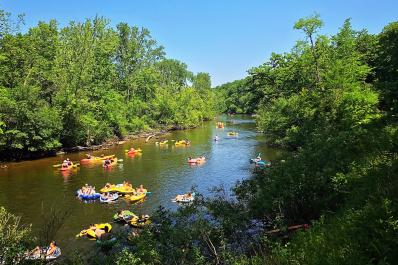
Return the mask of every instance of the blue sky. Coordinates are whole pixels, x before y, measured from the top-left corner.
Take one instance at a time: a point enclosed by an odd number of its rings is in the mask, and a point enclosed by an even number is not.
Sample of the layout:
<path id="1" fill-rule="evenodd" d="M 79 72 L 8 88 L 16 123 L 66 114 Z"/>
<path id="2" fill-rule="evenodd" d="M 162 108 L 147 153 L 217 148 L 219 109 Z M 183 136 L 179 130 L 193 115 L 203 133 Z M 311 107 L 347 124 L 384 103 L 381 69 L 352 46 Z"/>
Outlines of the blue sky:
<path id="1" fill-rule="evenodd" d="M 303 37 L 301 33 L 293 30 L 293 24 L 300 18 L 318 12 L 321 16 L 325 23 L 322 34 L 334 34 L 346 18 L 352 18 L 353 27 L 357 29 L 367 28 L 371 33 L 379 33 L 387 23 L 398 20 L 398 1 L 374 1 L 358 0 L 316 1 L 298 0 L 294 1 L 240 0 L 204 0 L 200 1 L 184 0 L 123 0 L 70 0 L 66 1 L 56 0 L 0 0 L 0 7 L 14 14 L 25 13 L 26 27 L 34 26 L 39 21 L 46 21 L 55 18 L 62 27 L 72 20 L 81 21 L 87 18 L 91 18 L 98 14 L 111 20 L 112 26 L 122 21 L 134 25 L 146 27 L 152 32 L 152 36 L 161 44 L 166 47 L 167 57 L 178 59 L 188 64 L 190 70 L 194 72 L 209 72 L 212 78 L 213 86 L 245 77 L 247 69 L 261 64 L 267 60 L 272 52 L 282 52 L 289 51 L 296 41 Z"/>

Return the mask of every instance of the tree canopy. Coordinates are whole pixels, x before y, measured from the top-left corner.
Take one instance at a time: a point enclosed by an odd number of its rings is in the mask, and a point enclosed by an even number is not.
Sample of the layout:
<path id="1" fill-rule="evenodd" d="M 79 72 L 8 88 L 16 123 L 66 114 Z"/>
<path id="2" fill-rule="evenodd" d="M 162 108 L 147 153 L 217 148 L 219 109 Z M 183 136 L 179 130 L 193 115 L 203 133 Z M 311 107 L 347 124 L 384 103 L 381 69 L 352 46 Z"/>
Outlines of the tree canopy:
<path id="1" fill-rule="evenodd" d="M 3 11 L 0 14 L 0 87 L 0 158 L 6 159 L 23 157 L 27 154 L 51 152 L 63 147 L 98 144 L 113 136 L 123 137 L 129 134 L 160 127 L 168 128 L 172 127 L 185 128 L 196 126 L 201 122 L 214 116 L 215 98 L 210 88 L 210 76 L 206 73 L 199 73 L 195 75 L 189 71 L 186 64 L 177 60 L 166 58 L 163 46 L 159 45 L 147 29 L 120 23 L 114 28 L 110 27 L 107 19 L 100 17 L 79 22 L 72 21 L 66 27 L 60 28 L 55 20 L 40 22 L 25 33 L 20 33 L 17 26 L 20 21 L 14 22 L 10 14 Z"/>

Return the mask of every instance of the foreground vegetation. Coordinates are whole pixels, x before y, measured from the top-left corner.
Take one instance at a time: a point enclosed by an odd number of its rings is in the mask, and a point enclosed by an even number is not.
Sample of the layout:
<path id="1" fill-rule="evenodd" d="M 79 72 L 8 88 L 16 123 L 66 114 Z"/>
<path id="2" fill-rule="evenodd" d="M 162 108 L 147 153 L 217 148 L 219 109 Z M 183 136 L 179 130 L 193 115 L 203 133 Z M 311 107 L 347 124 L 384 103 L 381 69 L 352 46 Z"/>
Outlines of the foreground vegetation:
<path id="1" fill-rule="evenodd" d="M 154 225 L 142 231 L 139 237 L 121 237 L 120 243 L 102 255 L 91 258 L 90 263 L 128 264 L 396 264 L 398 257 L 398 177 L 398 160 L 397 153 L 398 141 L 397 120 L 398 22 L 386 26 L 380 34 L 372 35 L 363 30 L 357 31 L 352 29 L 350 21 L 346 20 L 336 35 L 326 36 L 318 34 L 323 24 L 318 15 L 299 20 L 293 27 L 304 32 L 305 40 L 298 41 L 290 53 L 273 54 L 268 62 L 249 71 L 250 75 L 244 80 L 225 85 L 217 90 L 218 95 L 227 95 L 225 110 L 233 112 L 256 112 L 258 128 L 269 136 L 269 144 L 282 146 L 292 151 L 282 162 L 275 162 L 271 168 L 255 173 L 253 178 L 237 184 L 234 190 L 236 198 L 227 197 L 222 189 L 214 191 L 214 197 L 210 199 L 199 197 L 193 205 L 181 208 L 175 213 L 160 208 L 153 218 Z M 289 233 L 288 226 L 309 223 L 309 229 Z M 69 261 L 75 264 L 82 260 L 77 258 Z"/>
<path id="2" fill-rule="evenodd" d="M 22 17 L 17 21 L 13 21 L 10 14 L 0 11 L 0 107 L 0 159 L 20 158 L 28 154 L 40 154 L 53 151 L 62 147 L 98 144 L 111 137 L 115 136 L 122 138 L 128 134 L 159 127 L 187 128 L 199 125 L 202 121 L 214 117 L 215 99 L 211 89 L 210 76 L 206 73 L 192 74 L 183 62 L 166 58 L 164 50 L 152 37 L 147 29 L 120 23 L 114 28 L 109 27 L 106 19 L 98 17 L 81 22 L 72 22 L 64 28 L 59 28 L 56 21 L 41 22 L 24 33 L 19 32 L 19 25 L 23 22 Z"/>

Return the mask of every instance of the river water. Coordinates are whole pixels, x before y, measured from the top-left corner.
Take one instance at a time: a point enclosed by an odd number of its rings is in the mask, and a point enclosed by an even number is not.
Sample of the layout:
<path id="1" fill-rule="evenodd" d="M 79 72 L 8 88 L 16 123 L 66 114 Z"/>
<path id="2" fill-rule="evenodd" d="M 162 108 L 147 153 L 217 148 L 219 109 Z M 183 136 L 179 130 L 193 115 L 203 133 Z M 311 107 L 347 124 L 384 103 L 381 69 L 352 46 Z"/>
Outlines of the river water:
<path id="1" fill-rule="evenodd" d="M 0 205 L 4 207 L 11 212 L 22 217 L 22 223 L 32 223 L 34 231 L 43 224 L 42 213 L 53 207 L 68 211 L 68 216 L 56 235 L 56 239 L 64 254 L 68 255 L 75 248 L 83 248 L 94 243 L 85 239 L 75 239 L 75 235 L 91 223 L 111 222 L 113 214 L 120 209 L 129 209 L 138 214 L 149 214 L 161 205 L 166 208 L 173 209 L 179 207 L 170 200 L 177 194 L 182 194 L 190 190 L 192 186 L 196 186 L 197 191 L 205 195 L 211 195 L 210 188 L 222 185 L 228 190 L 239 180 L 249 178 L 253 171 L 253 166 L 249 164 L 249 159 L 261 152 L 263 159 L 272 161 L 281 157 L 281 151 L 265 147 L 265 137 L 256 132 L 254 120 L 240 115 L 233 117 L 220 117 L 226 124 L 225 129 L 217 129 L 214 121 L 205 123 L 196 129 L 173 132 L 160 136 L 169 140 L 169 145 L 164 147 L 154 144 L 158 139 L 153 138 L 147 144 L 144 139 L 133 140 L 106 150 L 94 152 L 93 155 L 108 154 L 114 154 L 124 160 L 110 170 L 104 170 L 101 165 L 89 166 L 82 165 L 79 169 L 72 171 L 68 174 L 63 174 L 51 166 L 68 157 L 73 161 L 80 161 L 86 153 L 75 153 L 62 156 L 8 164 L 8 169 L 0 169 Z M 127 179 L 135 187 L 142 184 L 152 193 L 143 203 L 132 204 L 122 199 L 113 204 L 89 203 L 82 202 L 75 197 L 76 190 L 86 183 L 97 187 L 97 192 L 106 182 L 115 183 L 120 183 Z M 204 154 L 206 157 L 206 164 L 190 166 L 187 162 L 187 156 L 195 157 Z M 125 150 L 131 147 L 140 148 L 144 151 L 141 156 L 135 156 L 131 157 L 125 154 Z M 187 147 L 174 146 L 172 140 L 187 139 L 191 140 L 191 146 Z M 237 131 L 240 135 L 235 139 L 227 136 L 227 131 Z M 217 135 L 221 138 L 217 143 L 212 139 Z"/>

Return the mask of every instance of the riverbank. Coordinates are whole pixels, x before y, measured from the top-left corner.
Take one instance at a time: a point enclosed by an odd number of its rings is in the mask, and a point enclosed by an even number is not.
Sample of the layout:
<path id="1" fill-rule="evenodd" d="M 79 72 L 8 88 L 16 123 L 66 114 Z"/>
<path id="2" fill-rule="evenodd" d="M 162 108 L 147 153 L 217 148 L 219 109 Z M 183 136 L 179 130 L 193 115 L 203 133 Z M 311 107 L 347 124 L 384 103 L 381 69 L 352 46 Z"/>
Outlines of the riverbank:
<path id="1" fill-rule="evenodd" d="M 114 136 L 106 140 L 101 144 L 97 145 L 85 146 L 63 147 L 57 150 L 46 152 L 26 152 L 22 157 L 18 158 L 12 157 L 6 158 L 0 161 L 0 169 L 6 169 L 9 162 L 19 162 L 23 161 L 39 159 L 49 157 L 54 157 L 59 155 L 63 155 L 69 153 L 73 153 L 87 151 L 87 152 L 103 150 L 107 150 L 112 147 L 118 145 L 124 144 L 125 142 L 137 139 L 144 138 L 148 139 L 149 142 L 152 139 L 157 139 L 161 136 L 173 131 L 190 130 L 195 128 L 199 126 L 199 125 L 186 128 L 181 126 L 174 125 L 172 126 L 166 126 L 155 129 L 150 129 L 145 131 L 129 134 L 122 138 L 120 138 L 114 135 Z"/>

